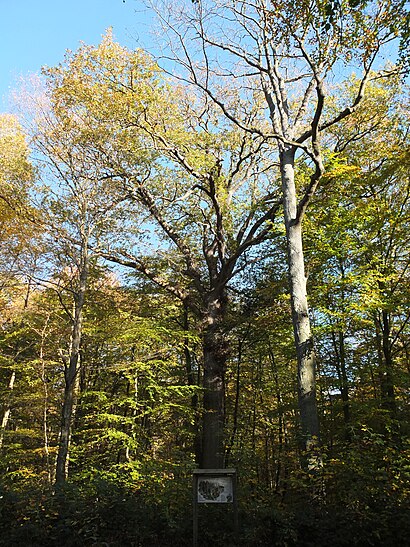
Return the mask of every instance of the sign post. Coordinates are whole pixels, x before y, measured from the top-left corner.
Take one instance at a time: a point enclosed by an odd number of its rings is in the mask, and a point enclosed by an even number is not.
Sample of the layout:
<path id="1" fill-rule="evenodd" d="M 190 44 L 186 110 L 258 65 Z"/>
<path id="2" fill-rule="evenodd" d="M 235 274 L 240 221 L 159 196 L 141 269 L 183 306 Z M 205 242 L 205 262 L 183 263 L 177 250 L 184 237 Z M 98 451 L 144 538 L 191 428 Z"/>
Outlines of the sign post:
<path id="1" fill-rule="evenodd" d="M 193 547 L 197 547 L 198 543 L 198 508 L 199 504 L 232 504 L 233 508 L 234 524 L 235 533 L 237 536 L 238 528 L 237 485 L 237 477 L 235 469 L 197 469 L 193 471 Z"/>

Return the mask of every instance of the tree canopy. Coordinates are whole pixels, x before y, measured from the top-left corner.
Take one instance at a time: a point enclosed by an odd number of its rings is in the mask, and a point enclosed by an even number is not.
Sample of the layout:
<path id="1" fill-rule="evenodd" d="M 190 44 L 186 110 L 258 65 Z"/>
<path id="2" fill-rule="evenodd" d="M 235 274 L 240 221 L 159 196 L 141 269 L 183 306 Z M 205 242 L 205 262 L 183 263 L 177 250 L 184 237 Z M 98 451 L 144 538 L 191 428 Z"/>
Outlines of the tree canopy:
<path id="1" fill-rule="evenodd" d="M 109 29 L 98 46 L 82 45 L 57 66 L 43 69 L 42 89 L 20 101 L 21 120 L 7 114 L 0 116 L 1 305 L 0 356 L 0 470 L 2 545 L 192 545 L 192 470 L 237 468 L 240 524 L 236 538 L 227 505 L 207 504 L 200 506 L 200 545 L 406 545 L 409 537 L 409 419 L 408 376 L 410 369 L 409 215 L 410 209 L 408 87 L 405 79 L 408 7 L 402 2 L 256 2 L 200 2 L 180 7 L 155 4 L 168 45 L 163 58 L 155 59 L 146 51 L 122 47 Z M 396 48 L 397 58 L 386 64 L 382 56 Z"/>

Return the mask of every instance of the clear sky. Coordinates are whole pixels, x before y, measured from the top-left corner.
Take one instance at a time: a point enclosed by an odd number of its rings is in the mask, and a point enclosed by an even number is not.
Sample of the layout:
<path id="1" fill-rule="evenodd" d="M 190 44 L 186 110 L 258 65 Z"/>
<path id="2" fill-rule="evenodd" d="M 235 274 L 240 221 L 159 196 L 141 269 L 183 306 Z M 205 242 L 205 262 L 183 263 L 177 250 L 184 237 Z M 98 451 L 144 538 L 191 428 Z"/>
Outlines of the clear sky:
<path id="1" fill-rule="evenodd" d="M 20 75 L 39 72 L 43 65 L 53 66 L 61 62 L 67 49 L 76 50 L 82 41 L 88 44 L 98 44 L 106 29 L 112 25 L 115 38 L 123 45 L 133 48 L 139 45 L 146 46 L 150 43 L 150 15 L 140 0 L 80 0 L 0 0 L 0 111 L 8 111 L 8 97 L 10 90 L 14 88 Z"/>

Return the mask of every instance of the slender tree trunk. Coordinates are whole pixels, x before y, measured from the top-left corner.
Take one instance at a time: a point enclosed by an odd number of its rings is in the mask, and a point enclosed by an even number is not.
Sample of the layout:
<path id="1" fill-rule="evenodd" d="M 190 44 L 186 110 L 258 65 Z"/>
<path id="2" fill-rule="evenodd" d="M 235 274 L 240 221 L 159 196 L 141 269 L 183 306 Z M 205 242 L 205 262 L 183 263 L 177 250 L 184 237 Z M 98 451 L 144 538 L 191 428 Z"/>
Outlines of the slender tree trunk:
<path id="1" fill-rule="evenodd" d="M 390 338 L 391 330 L 390 314 L 384 310 L 382 312 L 382 337 L 383 359 L 382 381 L 381 385 L 382 391 L 382 406 L 394 413 L 396 409 L 395 395 L 393 373 L 393 361 Z"/>
<path id="2" fill-rule="evenodd" d="M 6 406 L 4 410 L 1 424 L 0 433 L 0 449 L 2 448 L 4 439 L 4 433 L 7 427 L 10 416 L 11 410 L 10 399 L 11 401 L 11 396 L 14 386 L 16 376 L 16 372 L 13 370 L 11 374 L 8 386 L 8 396 L 6 402 Z"/>
<path id="3" fill-rule="evenodd" d="M 279 381 L 279 375 L 275 355 L 269 341 L 269 355 L 271 364 L 271 368 L 276 392 L 275 395 L 277 400 L 278 410 L 278 429 L 277 452 L 277 457 L 275 477 L 275 491 L 278 492 L 281 486 L 283 454 L 286 441 L 286 432 L 285 417 L 283 409 L 283 401 L 281 389 Z"/>
<path id="4" fill-rule="evenodd" d="M 344 333 L 341 331 L 339 331 L 340 362 L 341 382 L 341 392 L 343 407 L 344 419 L 346 426 L 350 421 L 350 415 L 349 392 L 348 381 L 346 365 L 345 340 Z"/>
<path id="5" fill-rule="evenodd" d="M 235 388 L 235 399 L 233 413 L 233 420 L 232 431 L 226 451 L 226 463 L 228 466 L 228 463 L 235 440 L 236 434 L 237 434 L 239 413 L 240 382 L 241 369 L 242 355 L 242 347 L 245 340 L 241 339 L 238 344 L 237 361 L 236 373 Z"/>
<path id="6" fill-rule="evenodd" d="M 65 363 L 65 385 L 59 443 L 56 467 L 56 475 L 55 484 L 58 485 L 64 483 L 68 476 L 69 450 L 73 423 L 75 415 L 79 382 L 80 350 L 82 331 L 82 319 L 88 275 L 88 258 L 85 250 L 79 279 L 79 289 L 75 296 L 75 304 L 72 331 L 70 353 L 68 363 Z"/>
<path id="7" fill-rule="evenodd" d="M 349 385 L 347 372 L 346 353 L 345 332 L 340 325 L 338 333 L 340 361 L 340 371 L 341 393 L 343 406 L 344 420 L 346 427 L 346 439 L 350 441 L 351 433 L 348 427 L 351 417 L 349 395 Z M 340 260 L 340 269 L 344 287 L 345 284 L 345 266 L 342 260 Z M 345 312 L 345 292 L 343 289 L 342 294 L 342 300 L 343 312 Z"/>
<path id="8" fill-rule="evenodd" d="M 198 465 L 200 465 L 201 459 L 201 444 L 198 409 L 198 394 L 194 393 L 191 397 L 191 406 L 194 418 L 192 427 L 192 431 L 194 440 L 194 446 L 195 460 Z M 197 376 L 193 367 L 192 356 L 187 336 L 184 341 L 184 354 L 187 378 L 188 386 L 197 386 Z M 183 325 L 184 330 L 188 333 L 189 329 L 189 322 L 188 307 L 184 302 Z"/>
<path id="9" fill-rule="evenodd" d="M 225 411 L 225 366 L 227 355 L 226 341 L 222 329 L 222 324 L 225 314 L 227 301 L 225 294 L 213 295 L 209 297 L 205 319 L 206 324 L 203 341 L 203 388 L 204 386 L 202 433 L 202 452 L 201 464 L 204 469 L 223 468 L 224 464 L 224 433 Z"/>
<path id="10" fill-rule="evenodd" d="M 298 217 L 296 190 L 294 176 L 294 158 L 295 152 L 293 148 L 287 148 L 281 152 L 281 170 L 283 197 L 284 215 L 286 230 L 289 278 L 294 336 L 297 355 L 298 369 L 298 396 L 302 442 L 302 448 L 307 454 L 307 468 L 312 470 L 320 466 L 320 459 L 317 455 L 320 433 L 316 397 L 315 368 L 315 355 L 309 317 L 302 237 L 302 228 L 301 221 Z"/>
<path id="11" fill-rule="evenodd" d="M 132 411 L 132 422 L 130 434 L 134 443 L 137 437 L 138 421 L 138 414 L 139 392 L 139 373 L 136 368 L 134 372 L 133 383 L 133 391 L 134 407 Z M 132 458 L 129 445 L 127 445 L 125 449 L 125 461 L 129 462 Z M 135 347 L 132 347 L 132 363 L 135 363 Z M 130 392 L 131 386 L 131 382 L 128 382 L 127 391 L 127 395 L 128 397 Z M 133 448 L 134 453 L 133 456 L 135 459 L 135 448 Z"/>
<path id="12" fill-rule="evenodd" d="M 336 354 L 335 365 L 338 377 L 340 387 L 343 410 L 344 422 L 347 427 L 350 421 L 350 415 L 349 392 L 346 364 L 345 339 L 345 335 L 343 331 L 340 330 L 336 333 L 332 331 L 332 338 L 335 354 Z M 346 431 L 346 435 L 348 435 L 348 431 Z"/>
<path id="13" fill-rule="evenodd" d="M 394 413 L 396 408 L 395 399 L 393 375 L 393 363 L 390 340 L 390 320 L 388 312 L 382 310 L 375 319 L 375 323 L 377 347 L 378 353 L 381 400 L 381 407 Z"/>
<path id="14" fill-rule="evenodd" d="M 8 392 L 5 403 L 5 407 L 3 413 L 0 429 L 0 451 L 2 447 L 4 440 L 4 433 L 7 427 L 10 418 L 11 410 L 11 400 L 15 382 L 16 378 L 16 372 L 14 369 L 11 374 L 8 386 Z M 31 294 L 31 280 L 29 280 L 27 284 L 27 289 L 25 297 L 23 306 L 23 310 L 26 310 L 28 308 L 29 298 Z M 17 357 L 18 353 L 18 342 L 15 349 L 14 361 L 16 362 Z M 20 326 L 23 327 L 23 322 L 21 322 Z"/>
<path id="15" fill-rule="evenodd" d="M 48 433 L 48 408 L 49 402 L 48 385 L 46 373 L 46 363 L 44 355 L 44 349 L 46 337 L 46 332 L 50 316 L 48 316 L 41 332 L 41 342 L 39 358 L 41 363 L 41 379 L 43 386 L 43 433 L 44 451 L 48 483 L 52 485 L 52 468 L 50 460 L 50 455 Z"/>
<path id="16" fill-rule="evenodd" d="M 69 364 L 65 371 L 65 385 L 59 443 L 56 467 L 56 485 L 64 483 L 68 476 L 69 454 L 69 449 L 71 440 L 72 426 L 74 420 L 76 408 L 78 390 L 79 378 L 78 370 L 80 362 L 79 349 L 75 349 L 79 341 L 77 337 L 78 333 L 73 340 L 73 346 L 70 357 Z"/>

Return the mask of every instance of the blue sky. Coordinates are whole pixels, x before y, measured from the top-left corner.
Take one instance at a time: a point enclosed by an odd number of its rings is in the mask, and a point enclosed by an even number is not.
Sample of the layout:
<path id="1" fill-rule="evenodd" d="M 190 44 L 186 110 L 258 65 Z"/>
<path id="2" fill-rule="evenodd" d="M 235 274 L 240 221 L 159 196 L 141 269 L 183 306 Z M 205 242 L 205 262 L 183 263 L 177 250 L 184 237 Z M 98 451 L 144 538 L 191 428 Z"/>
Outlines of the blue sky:
<path id="1" fill-rule="evenodd" d="M 123 45 L 133 48 L 139 45 L 146 46 L 150 43 L 149 29 L 151 25 L 150 16 L 141 0 L 67 0 L 0 0 L 0 111 L 7 111 L 9 103 L 8 97 L 10 90 L 14 88 L 20 75 L 39 72 L 43 65 L 53 66 L 61 62 L 67 49 L 76 50 L 82 41 L 88 44 L 98 44 L 107 27 L 112 26 L 115 38 Z"/>

